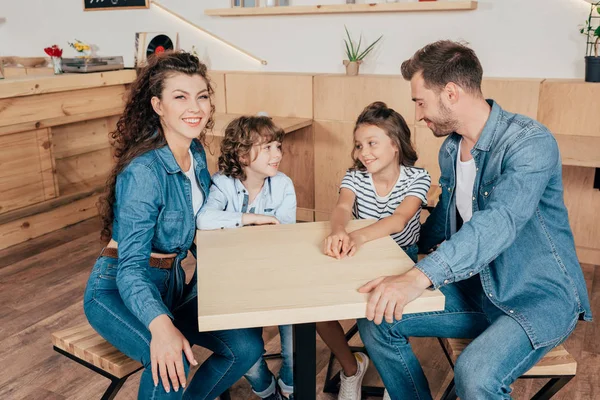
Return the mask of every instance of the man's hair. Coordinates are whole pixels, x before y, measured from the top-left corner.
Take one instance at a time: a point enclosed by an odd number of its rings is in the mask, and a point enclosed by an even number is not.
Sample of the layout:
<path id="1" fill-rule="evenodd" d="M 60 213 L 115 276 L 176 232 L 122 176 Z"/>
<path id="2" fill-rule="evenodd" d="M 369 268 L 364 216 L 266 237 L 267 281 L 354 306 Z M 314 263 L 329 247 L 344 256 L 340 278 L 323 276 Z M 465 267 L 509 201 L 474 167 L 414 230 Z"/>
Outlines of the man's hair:
<path id="1" fill-rule="evenodd" d="M 472 94 L 481 94 L 481 84 L 483 72 L 481 64 L 474 51 L 461 43 L 448 40 L 442 40 L 427 45 L 419 50 L 409 59 L 403 62 L 401 66 L 401 72 L 404 79 L 411 80 L 415 74 L 421 71 L 426 87 L 438 91 L 444 88 L 449 82 L 453 82 Z"/>

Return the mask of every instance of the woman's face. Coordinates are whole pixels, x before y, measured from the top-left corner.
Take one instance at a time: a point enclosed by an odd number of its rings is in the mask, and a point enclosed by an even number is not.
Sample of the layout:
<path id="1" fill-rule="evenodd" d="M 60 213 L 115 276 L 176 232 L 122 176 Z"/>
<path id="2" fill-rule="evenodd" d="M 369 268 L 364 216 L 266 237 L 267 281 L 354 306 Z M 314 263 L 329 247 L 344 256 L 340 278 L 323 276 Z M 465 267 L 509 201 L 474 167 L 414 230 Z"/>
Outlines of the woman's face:
<path id="1" fill-rule="evenodd" d="M 152 97 L 152 105 L 155 111 L 160 117 L 162 126 L 167 140 L 172 139 L 178 140 L 185 139 L 190 141 L 200 135 L 211 116 L 211 100 L 205 79 L 199 75 L 188 75 L 181 73 L 175 73 L 165 79 L 161 98 Z"/>

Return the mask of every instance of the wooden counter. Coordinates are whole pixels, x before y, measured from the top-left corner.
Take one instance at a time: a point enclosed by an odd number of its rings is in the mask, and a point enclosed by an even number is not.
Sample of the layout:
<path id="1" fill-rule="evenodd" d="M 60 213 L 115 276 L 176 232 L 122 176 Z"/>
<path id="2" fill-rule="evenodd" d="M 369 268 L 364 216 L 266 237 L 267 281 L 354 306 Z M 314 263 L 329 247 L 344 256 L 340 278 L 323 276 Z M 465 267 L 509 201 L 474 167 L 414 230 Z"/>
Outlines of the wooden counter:
<path id="1" fill-rule="evenodd" d="M 113 163 L 108 136 L 113 129 L 124 105 L 124 98 L 129 85 L 136 77 L 133 69 L 107 72 L 83 74 L 68 74 L 0 80 L 0 194 L 0 249 L 97 215 L 95 204 Z"/>

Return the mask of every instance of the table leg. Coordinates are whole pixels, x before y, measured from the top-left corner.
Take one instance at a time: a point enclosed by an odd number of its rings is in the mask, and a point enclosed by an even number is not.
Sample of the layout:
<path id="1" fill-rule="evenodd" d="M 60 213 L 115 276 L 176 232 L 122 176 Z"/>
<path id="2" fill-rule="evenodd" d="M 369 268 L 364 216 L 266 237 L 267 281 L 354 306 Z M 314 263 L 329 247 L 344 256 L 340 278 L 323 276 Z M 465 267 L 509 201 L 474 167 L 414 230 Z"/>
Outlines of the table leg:
<path id="1" fill-rule="evenodd" d="M 296 324 L 293 328 L 294 356 L 294 366 L 293 370 L 294 376 L 294 400 L 316 400 L 316 334 L 315 323 L 306 323 L 304 324 Z"/>

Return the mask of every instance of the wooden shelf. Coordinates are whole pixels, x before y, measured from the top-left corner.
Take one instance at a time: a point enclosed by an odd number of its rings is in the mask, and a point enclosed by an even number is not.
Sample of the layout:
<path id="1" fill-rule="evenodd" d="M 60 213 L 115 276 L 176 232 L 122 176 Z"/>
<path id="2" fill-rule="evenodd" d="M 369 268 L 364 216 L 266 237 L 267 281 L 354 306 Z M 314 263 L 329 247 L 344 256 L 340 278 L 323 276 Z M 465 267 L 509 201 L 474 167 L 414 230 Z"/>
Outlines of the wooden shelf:
<path id="1" fill-rule="evenodd" d="M 299 129 L 312 125 L 313 120 L 309 118 L 281 117 L 273 116 L 272 119 L 275 125 L 283 129 L 286 134 Z M 215 125 L 212 131 L 207 132 L 208 137 L 209 136 L 223 137 L 225 132 L 226 126 L 235 118 L 241 116 L 236 114 L 215 113 L 214 117 Z"/>
<path id="2" fill-rule="evenodd" d="M 205 10 L 205 15 L 226 17 L 239 16 L 291 15 L 322 14 L 359 13 L 398 12 L 443 11 L 474 10 L 478 5 L 478 1 L 427 1 L 425 2 L 409 2 L 387 3 L 365 4 L 320 5 L 308 6 L 290 6 L 268 7 L 238 7 L 218 9 L 209 9 Z"/>

